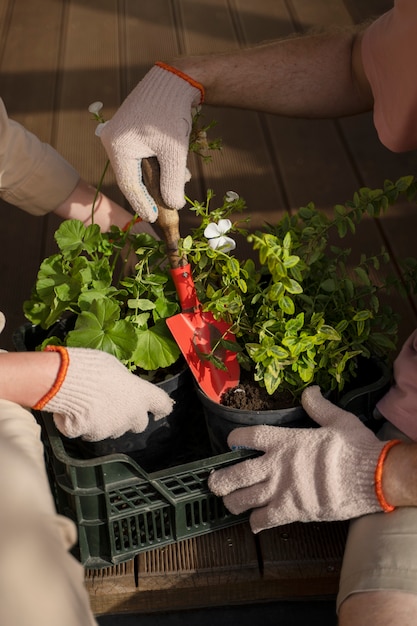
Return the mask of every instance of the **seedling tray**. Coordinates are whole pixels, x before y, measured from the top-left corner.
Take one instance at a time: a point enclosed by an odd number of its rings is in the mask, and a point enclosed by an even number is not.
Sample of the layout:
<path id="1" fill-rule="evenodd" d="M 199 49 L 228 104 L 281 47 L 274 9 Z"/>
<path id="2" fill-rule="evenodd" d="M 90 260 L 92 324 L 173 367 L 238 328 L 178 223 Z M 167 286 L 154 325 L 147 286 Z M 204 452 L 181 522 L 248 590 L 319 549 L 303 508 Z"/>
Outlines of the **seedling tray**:
<path id="1" fill-rule="evenodd" d="M 131 559 L 141 552 L 234 525 L 247 519 L 247 514 L 235 516 L 228 512 L 221 500 L 210 492 L 207 485 L 207 478 L 211 471 L 254 455 L 253 452 L 240 450 L 183 464 L 148 474 L 131 458 L 124 454 L 116 454 L 90 459 L 77 458 L 71 448 L 55 427 L 51 415 L 41 412 L 35 412 L 42 429 L 48 473 L 58 512 L 72 519 L 77 524 L 79 539 L 75 554 L 85 567 L 93 569 L 111 566 Z"/>

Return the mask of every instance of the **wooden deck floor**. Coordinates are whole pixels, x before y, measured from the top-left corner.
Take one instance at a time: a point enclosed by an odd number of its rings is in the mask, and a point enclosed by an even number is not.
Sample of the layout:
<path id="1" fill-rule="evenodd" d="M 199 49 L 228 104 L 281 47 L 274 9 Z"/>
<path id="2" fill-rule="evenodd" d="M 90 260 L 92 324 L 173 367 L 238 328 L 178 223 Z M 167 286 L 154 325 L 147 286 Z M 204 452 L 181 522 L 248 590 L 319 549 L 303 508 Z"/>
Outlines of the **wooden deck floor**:
<path id="1" fill-rule="evenodd" d="M 90 182 L 97 183 L 106 159 L 86 107 L 96 99 L 105 102 L 104 115 L 109 118 L 132 87 L 142 78 L 155 60 L 170 60 L 174 55 L 222 51 L 325 25 L 346 25 L 379 14 L 393 6 L 390 0 L 174 0 L 0 0 L 0 92 L 10 116 L 56 147 Z M 245 198 L 255 226 L 274 219 L 284 211 L 312 201 L 324 208 L 349 199 L 359 186 L 380 186 L 384 180 L 416 172 L 416 154 L 393 155 L 379 144 L 370 114 L 336 121 L 291 120 L 236 110 L 206 108 L 205 118 L 218 120 L 216 132 L 223 138 L 224 149 L 207 167 L 191 161 L 192 180 L 186 192 L 200 198 L 209 186 L 220 197 L 231 188 Z M 312 529 L 307 540 L 299 528 L 266 532 L 256 542 L 245 525 L 160 552 L 156 551 L 109 571 L 88 573 L 87 580 L 95 612 L 166 609 L 335 593 L 343 540 L 328 533 L 328 543 L 314 539 L 316 529 Z M 0 202 L 2 246 L 0 261 L 0 303 L 9 321 L 1 345 L 12 350 L 11 332 L 23 322 L 22 303 L 29 294 L 40 260 L 54 249 L 53 232 L 58 222 L 53 216 L 39 220 Z M 400 204 L 377 224 L 370 220 L 364 235 L 356 244 L 362 251 L 369 245 L 386 244 L 395 259 L 415 254 L 415 237 L 409 234 L 417 231 L 417 207 Z M 412 301 L 397 303 L 403 317 L 401 340 L 415 327 L 416 311 Z M 108 194 L 122 202 L 111 172 L 104 183 Z M 181 215 L 183 235 L 191 227 L 192 217 L 185 210 Z M 287 551 L 288 545 L 299 546 L 299 558 Z M 312 554 L 305 547 L 306 543 L 315 546 Z"/>

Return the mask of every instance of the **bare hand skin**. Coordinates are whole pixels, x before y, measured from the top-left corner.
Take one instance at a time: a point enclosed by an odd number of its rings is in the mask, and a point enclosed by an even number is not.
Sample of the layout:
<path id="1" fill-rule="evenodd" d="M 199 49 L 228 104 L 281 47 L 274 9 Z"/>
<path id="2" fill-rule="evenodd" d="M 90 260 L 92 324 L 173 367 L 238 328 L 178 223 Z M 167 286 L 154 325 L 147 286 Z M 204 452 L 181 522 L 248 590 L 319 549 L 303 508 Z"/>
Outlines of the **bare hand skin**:
<path id="1" fill-rule="evenodd" d="M 86 225 L 91 224 L 92 220 L 92 207 L 96 194 L 96 189 L 83 180 L 81 178 L 78 184 L 70 195 L 53 213 L 64 219 L 77 219 L 81 221 Z M 97 197 L 94 208 L 94 223 L 98 224 L 103 232 L 107 232 L 112 225 L 124 228 L 128 222 L 134 218 L 134 215 L 100 192 Z M 138 233 L 145 232 L 159 239 L 159 236 L 151 225 L 145 222 L 139 221 L 134 225 L 134 232 Z"/>

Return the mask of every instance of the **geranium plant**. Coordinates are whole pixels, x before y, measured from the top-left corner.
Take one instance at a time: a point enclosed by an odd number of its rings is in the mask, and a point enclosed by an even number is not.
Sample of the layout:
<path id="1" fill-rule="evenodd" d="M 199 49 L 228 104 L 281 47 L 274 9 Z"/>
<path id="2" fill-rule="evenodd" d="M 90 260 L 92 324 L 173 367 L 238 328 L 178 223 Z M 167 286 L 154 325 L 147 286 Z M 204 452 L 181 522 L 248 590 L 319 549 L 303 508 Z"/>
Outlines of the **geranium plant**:
<path id="1" fill-rule="evenodd" d="M 86 347 L 104 350 L 116 356 L 132 370 L 139 368 L 150 370 L 168 367 L 178 359 L 180 352 L 165 323 L 165 318 L 179 312 L 175 289 L 164 266 L 166 262 L 164 243 L 147 234 L 134 234 L 129 227 L 126 231 L 113 227 L 109 233 L 101 233 L 99 227 L 93 224 L 86 227 L 79 220 L 69 220 L 62 223 L 54 235 L 60 252 L 45 259 L 41 264 L 31 299 L 24 303 L 26 318 L 46 329 L 52 328 L 64 315 L 73 314 L 76 326 L 62 338 L 53 334 L 44 341 L 41 347 L 49 343 L 61 343 L 73 347 Z M 125 277 L 123 265 L 133 249 L 137 256 L 134 274 Z"/>

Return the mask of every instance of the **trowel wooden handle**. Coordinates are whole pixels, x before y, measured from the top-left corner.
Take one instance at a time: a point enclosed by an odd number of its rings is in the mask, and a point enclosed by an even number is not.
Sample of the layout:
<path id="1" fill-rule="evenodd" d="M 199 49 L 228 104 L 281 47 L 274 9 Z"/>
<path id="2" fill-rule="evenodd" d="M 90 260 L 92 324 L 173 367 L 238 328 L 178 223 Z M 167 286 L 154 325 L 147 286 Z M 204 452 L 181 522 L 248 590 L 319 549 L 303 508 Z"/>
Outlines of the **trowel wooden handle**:
<path id="1" fill-rule="evenodd" d="M 166 205 L 161 195 L 160 188 L 160 173 L 159 164 L 156 157 L 152 157 L 142 160 L 142 172 L 145 184 L 150 194 L 157 204 L 158 210 L 158 223 L 162 230 L 167 248 L 167 255 L 172 268 L 182 267 L 187 261 L 179 253 L 178 248 L 178 244 L 180 236 L 179 229 L 179 220 L 178 211 Z"/>

